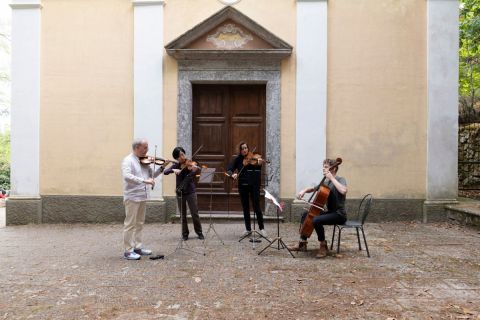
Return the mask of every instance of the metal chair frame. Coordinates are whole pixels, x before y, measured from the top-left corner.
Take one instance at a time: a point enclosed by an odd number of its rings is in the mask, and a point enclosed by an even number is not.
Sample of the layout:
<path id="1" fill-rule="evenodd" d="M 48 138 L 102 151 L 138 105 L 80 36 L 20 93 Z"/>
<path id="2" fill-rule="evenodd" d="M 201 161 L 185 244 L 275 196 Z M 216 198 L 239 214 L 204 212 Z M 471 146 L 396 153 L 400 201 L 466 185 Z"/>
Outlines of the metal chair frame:
<path id="1" fill-rule="evenodd" d="M 356 228 L 357 239 L 360 252 L 362 249 L 359 232 L 359 228 L 361 230 L 367 254 L 370 259 L 370 255 L 364 231 L 364 224 L 367 217 L 370 211 L 373 198 L 371 194 L 366 194 L 362 199 L 358 208 L 357 215 L 356 219 L 349 220 L 348 218 L 344 225 L 334 225 L 333 228 L 332 240 L 330 250 L 332 250 L 335 237 L 336 230 L 338 229 L 337 252 L 338 254 L 340 251 L 341 231 L 345 228 Z"/>

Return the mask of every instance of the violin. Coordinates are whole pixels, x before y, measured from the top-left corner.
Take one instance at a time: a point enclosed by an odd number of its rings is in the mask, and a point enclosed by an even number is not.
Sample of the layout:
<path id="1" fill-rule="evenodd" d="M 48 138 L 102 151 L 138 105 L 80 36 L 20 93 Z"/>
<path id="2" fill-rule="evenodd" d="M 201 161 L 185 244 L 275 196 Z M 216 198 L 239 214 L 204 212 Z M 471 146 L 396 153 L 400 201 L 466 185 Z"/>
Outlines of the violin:
<path id="1" fill-rule="evenodd" d="M 263 157 L 259 154 L 255 154 L 252 152 L 248 152 L 246 156 L 244 157 L 243 162 L 243 166 L 252 165 L 259 165 L 259 161 L 264 161 L 262 162 L 270 163 L 270 161 L 262 158 Z"/>
<path id="2" fill-rule="evenodd" d="M 206 168 L 206 166 L 205 165 L 199 166 L 197 162 L 190 159 L 186 159 L 185 162 L 180 165 L 180 169 L 182 170 L 186 169 L 190 171 L 193 169 L 199 169 Z"/>
<path id="3" fill-rule="evenodd" d="M 156 157 L 148 156 L 149 155 L 142 157 L 138 158 L 140 159 L 140 163 L 144 165 L 148 165 L 152 164 L 159 165 L 163 165 L 167 162 L 179 163 L 177 162 L 179 161 L 166 159 L 160 157 Z"/>

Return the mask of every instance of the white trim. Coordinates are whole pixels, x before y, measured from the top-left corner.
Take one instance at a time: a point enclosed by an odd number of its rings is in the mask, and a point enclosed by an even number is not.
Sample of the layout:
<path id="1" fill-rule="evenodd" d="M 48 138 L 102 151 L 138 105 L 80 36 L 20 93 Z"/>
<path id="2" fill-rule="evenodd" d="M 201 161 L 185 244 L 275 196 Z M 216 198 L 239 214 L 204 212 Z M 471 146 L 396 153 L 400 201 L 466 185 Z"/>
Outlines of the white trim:
<path id="1" fill-rule="evenodd" d="M 238 3 L 242 0 L 217 0 L 221 3 L 227 5 L 233 5 Z"/>
<path id="2" fill-rule="evenodd" d="M 326 0 L 319 0 L 315 1 L 297 1 L 297 37 L 296 68 L 296 191 L 317 183 L 321 180 L 321 170 L 311 171 L 311 158 L 322 159 L 326 158 L 327 92 L 327 18 L 328 8 Z"/>
<path id="3" fill-rule="evenodd" d="M 157 145 L 157 155 L 165 156 L 163 148 L 163 59 L 164 52 L 163 35 L 163 5 L 164 1 L 136 1 L 133 5 L 143 2 L 148 2 L 149 6 L 142 5 L 134 6 L 134 138 L 146 138 L 149 142 L 150 150 L 149 154 L 153 155 L 155 145 Z M 158 176 L 155 188 L 151 193 L 152 200 L 162 200 L 163 195 L 162 186 L 162 176 Z"/>
<path id="4" fill-rule="evenodd" d="M 41 9 L 42 7 L 42 5 L 38 3 L 12 3 L 8 5 L 13 9 Z"/>
<path id="5" fill-rule="evenodd" d="M 455 199 L 457 197 L 458 183 L 457 169 L 458 165 L 458 46 L 459 40 L 458 17 L 459 4 L 457 0 L 427 0 L 427 71 L 428 93 L 427 136 L 427 166 L 426 199 L 430 201 L 435 200 Z"/>
<path id="6" fill-rule="evenodd" d="M 161 5 L 165 5 L 165 0 L 132 0 L 132 5 L 135 6 L 152 6 Z"/>
<path id="7" fill-rule="evenodd" d="M 11 96 L 11 181 L 12 185 L 11 196 L 16 196 L 39 198 L 39 158 L 40 106 L 40 68 L 41 6 L 39 2 L 34 3 L 18 2 L 12 5 L 12 54 L 11 71 L 12 75 Z"/>

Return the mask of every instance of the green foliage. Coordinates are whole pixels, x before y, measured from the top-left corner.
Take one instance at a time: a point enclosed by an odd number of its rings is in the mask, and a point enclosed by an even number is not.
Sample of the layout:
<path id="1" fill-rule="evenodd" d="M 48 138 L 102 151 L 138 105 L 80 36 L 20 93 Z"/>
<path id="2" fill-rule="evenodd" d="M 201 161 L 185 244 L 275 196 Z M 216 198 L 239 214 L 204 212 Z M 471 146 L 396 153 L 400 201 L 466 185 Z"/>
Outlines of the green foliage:
<path id="1" fill-rule="evenodd" d="M 10 78 L 9 69 L 1 65 L 3 60 L 10 55 L 10 39 L 8 34 L 4 31 L 2 31 L 2 27 L 0 24 L 0 116 L 5 116 L 9 114 L 10 106 L 10 96 L 9 92 Z"/>
<path id="2" fill-rule="evenodd" d="M 10 133 L 6 132 L 5 134 L 0 134 L 0 190 L 10 190 Z"/>
<path id="3" fill-rule="evenodd" d="M 459 91 L 461 108 L 460 113 L 464 115 L 474 116 L 480 114 L 480 0 L 462 0 L 460 11 L 460 44 L 459 55 L 460 59 L 459 64 Z"/>

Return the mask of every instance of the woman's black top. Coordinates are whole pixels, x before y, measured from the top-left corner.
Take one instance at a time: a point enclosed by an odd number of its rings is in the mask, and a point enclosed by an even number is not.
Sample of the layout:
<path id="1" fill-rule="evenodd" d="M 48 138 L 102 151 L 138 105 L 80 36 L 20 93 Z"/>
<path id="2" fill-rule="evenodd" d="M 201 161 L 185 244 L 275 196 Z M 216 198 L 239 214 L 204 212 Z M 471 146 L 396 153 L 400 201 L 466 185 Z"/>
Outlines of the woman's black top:
<path id="1" fill-rule="evenodd" d="M 261 182 L 261 165 L 253 165 L 249 164 L 244 167 L 243 164 L 244 156 L 240 154 L 228 165 L 227 170 L 227 174 L 232 175 L 236 169 L 238 174 L 239 172 L 238 181 L 239 185 L 248 185 L 255 186 L 259 187 Z"/>

